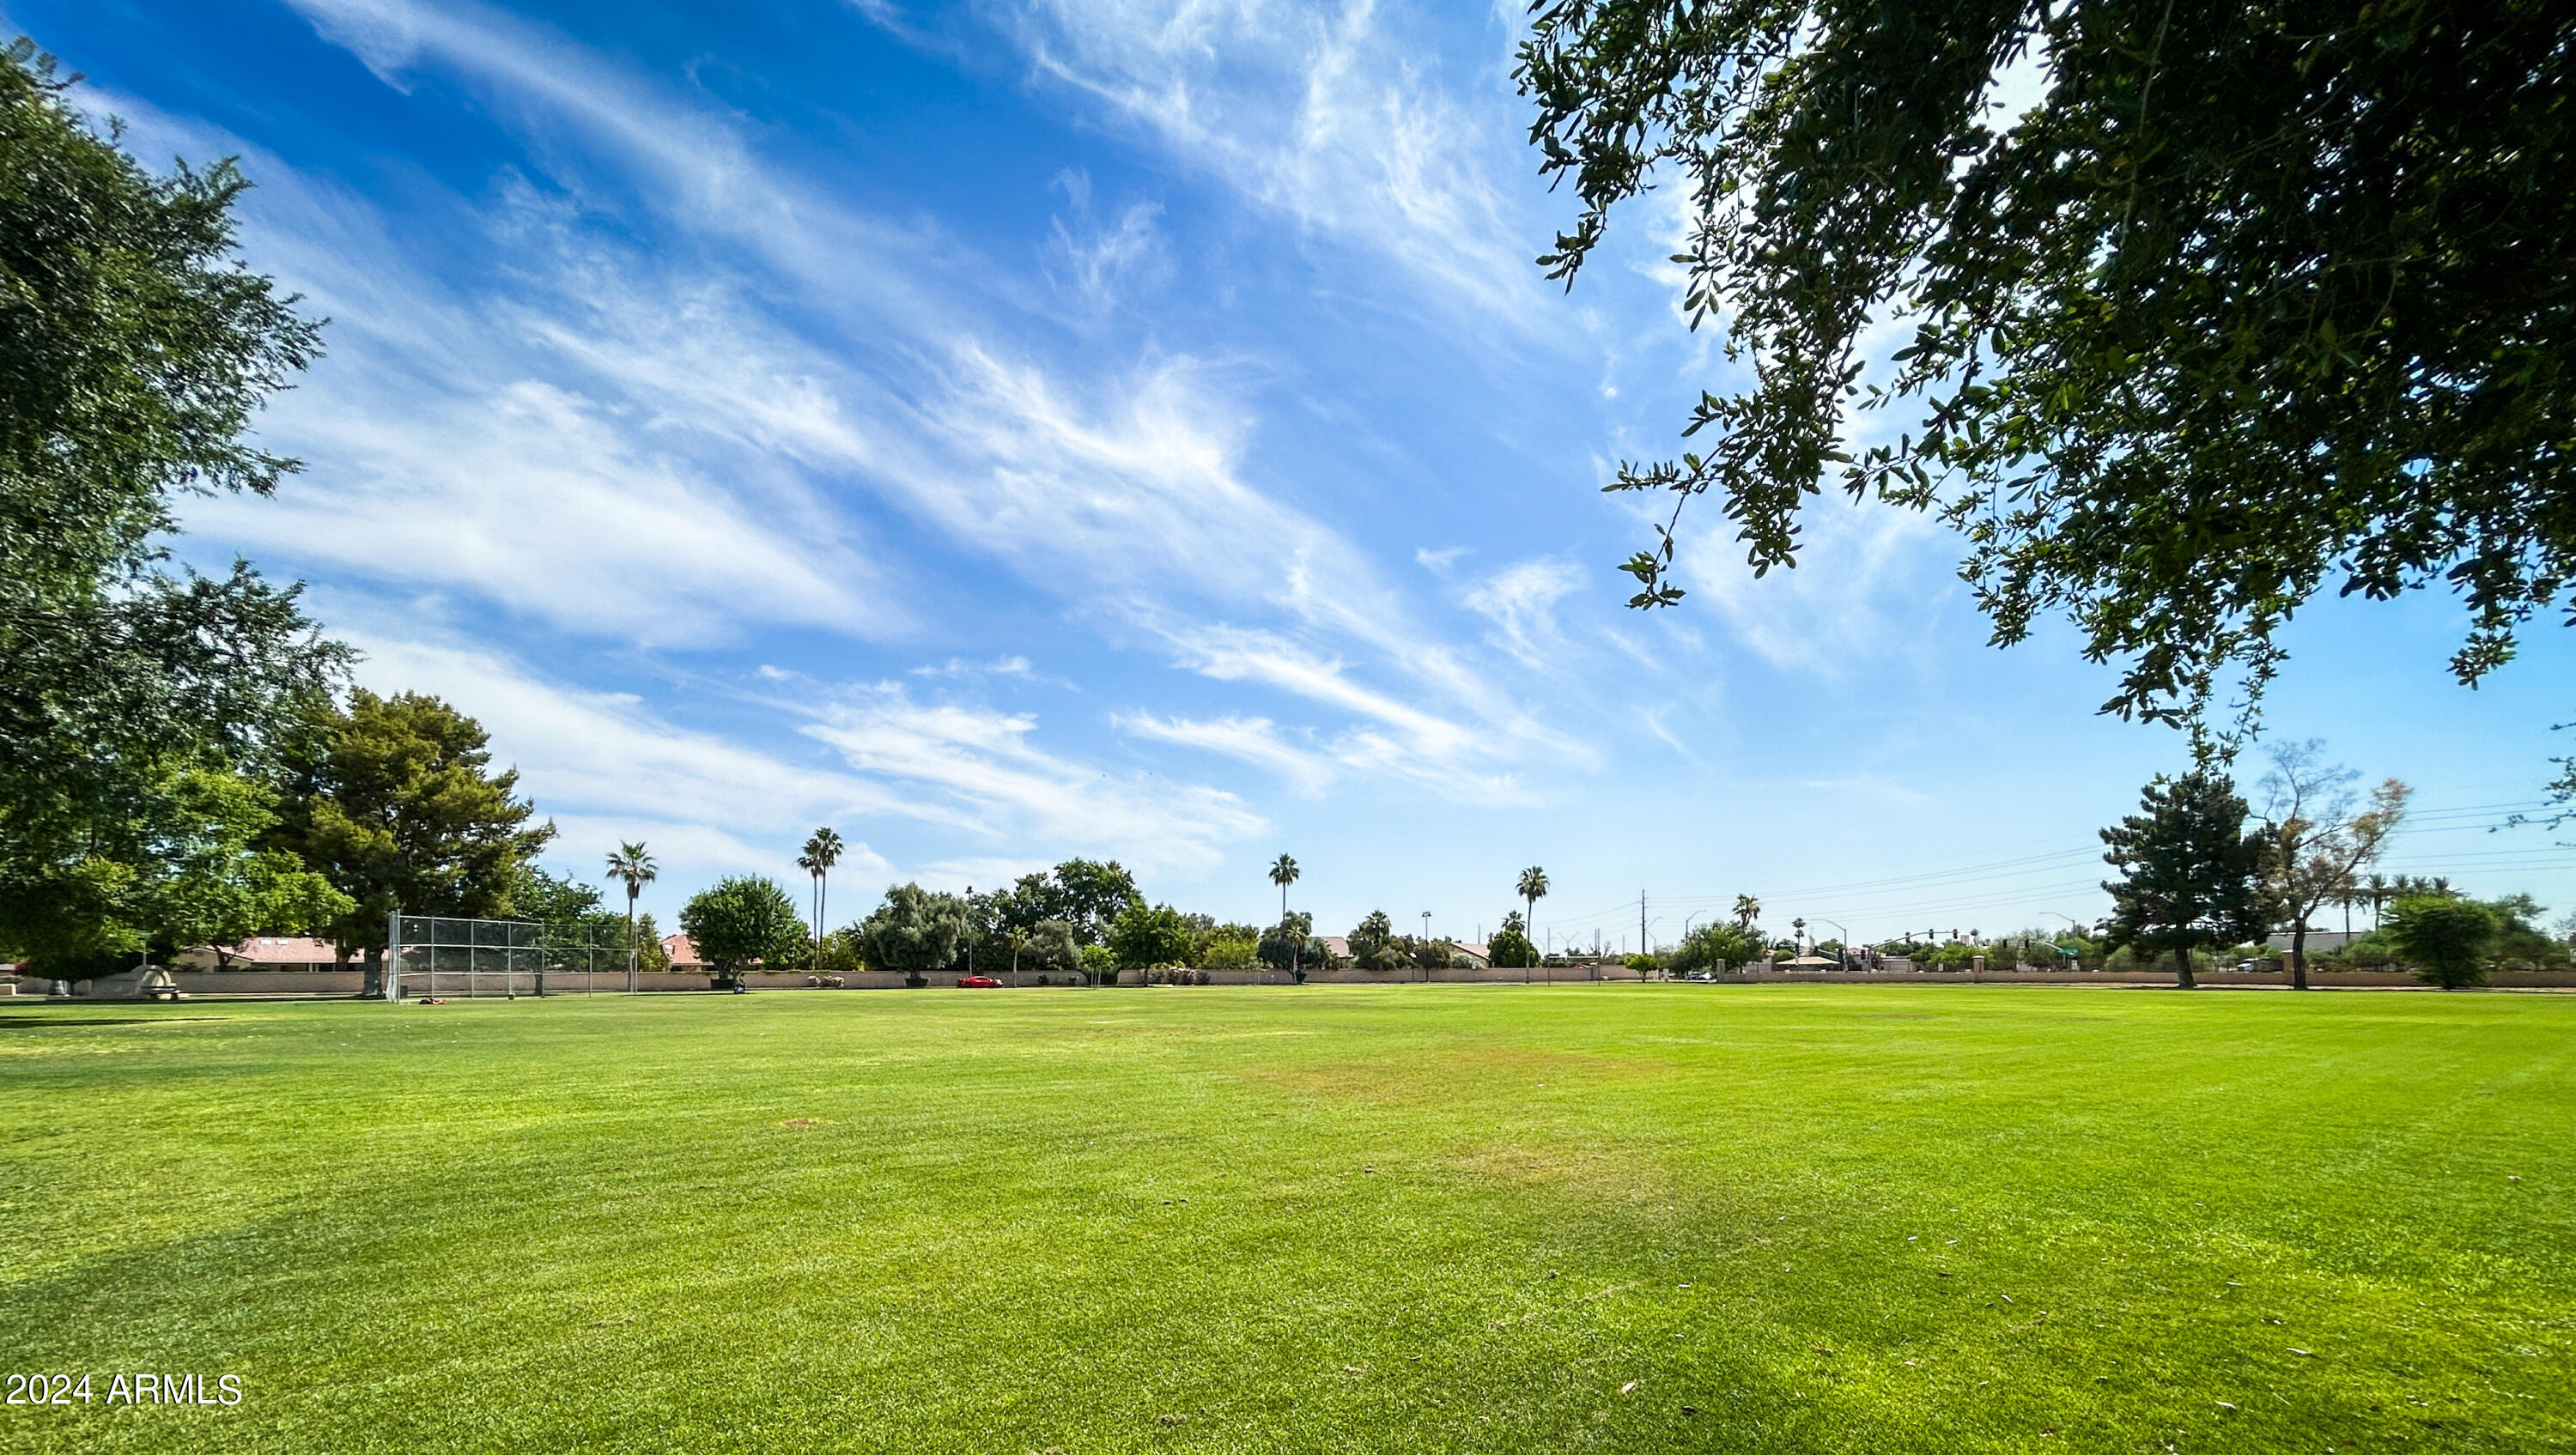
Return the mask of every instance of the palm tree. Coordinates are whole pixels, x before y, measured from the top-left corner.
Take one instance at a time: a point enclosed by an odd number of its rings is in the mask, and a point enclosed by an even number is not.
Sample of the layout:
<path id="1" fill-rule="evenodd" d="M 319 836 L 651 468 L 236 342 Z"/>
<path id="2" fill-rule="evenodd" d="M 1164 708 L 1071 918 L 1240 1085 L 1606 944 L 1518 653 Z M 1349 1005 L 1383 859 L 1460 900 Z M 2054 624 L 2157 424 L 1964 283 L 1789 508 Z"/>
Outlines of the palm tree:
<path id="1" fill-rule="evenodd" d="M 1517 882 L 1518 894 L 1524 899 L 1527 910 L 1525 921 L 1531 928 L 1524 932 L 1535 936 L 1535 900 L 1547 894 L 1550 887 L 1547 874 L 1542 867 L 1532 866 L 1522 871 Z M 1528 966 L 1524 964 L 1525 983 L 1529 982 Z"/>
<path id="2" fill-rule="evenodd" d="M 1269 869 L 1269 877 L 1282 891 L 1282 932 L 1289 935 L 1292 941 L 1292 979 L 1298 976 L 1301 969 L 1302 936 L 1297 935 L 1289 928 L 1288 888 L 1300 877 L 1300 870 L 1295 860 L 1284 852 Z"/>
<path id="3" fill-rule="evenodd" d="M 638 990 L 638 947 L 635 941 L 635 908 L 641 887 L 657 879 L 657 866 L 642 841 L 621 843 L 619 850 L 606 856 L 606 872 L 610 878 L 623 882 L 627 890 L 628 990 L 631 995 Z"/>
<path id="4" fill-rule="evenodd" d="M 1734 916 L 1738 925 L 1748 932 L 1753 929 L 1761 912 L 1762 906 L 1757 898 L 1747 895 L 1737 895 L 1734 905 Z"/>
<path id="5" fill-rule="evenodd" d="M 1793 920 L 1793 942 L 1798 948 L 1798 952 L 1802 957 L 1805 953 L 1804 918 L 1800 917 Z"/>
<path id="6" fill-rule="evenodd" d="M 813 878 L 814 932 L 814 973 L 820 975 L 826 886 L 828 873 L 842 855 L 844 843 L 835 830 L 825 825 L 808 838 L 796 863 Z"/>
<path id="7" fill-rule="evenodd" d="M 2392 886 L 2385 876 L 2373 872 L 2366 880 L 2363 892 L 2371 908 L 2374 933 L 2380 929 L 2382 906 L 2392 892 Z"/>

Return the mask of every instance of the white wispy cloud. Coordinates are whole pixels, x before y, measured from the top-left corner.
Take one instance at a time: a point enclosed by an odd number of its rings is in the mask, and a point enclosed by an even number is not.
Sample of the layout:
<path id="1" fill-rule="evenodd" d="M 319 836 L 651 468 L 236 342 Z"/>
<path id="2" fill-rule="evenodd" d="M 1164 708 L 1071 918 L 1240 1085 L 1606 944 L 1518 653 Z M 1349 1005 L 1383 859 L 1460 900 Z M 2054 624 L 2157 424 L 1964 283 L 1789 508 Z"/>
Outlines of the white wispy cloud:
<path id="1" fill-rule="evenodd" d="M 1543 667 L 1565 644 L 1556 617 L 1556 604 L 1582 587 L 1582 574 L 1569 563 L 1542 558 L 1514 563 L 1478 580 L 1463 595 L 1464 604 L 1492 622 L 1497 644 L 1528 666 Z"/>
<path id="2" fill-rule="evenodd" d="M 1114 725 L 1136 736 L 1219 754 L 1269 770 L 1307 793 L 1319 793 L 1346 776 L 1346 765 L 1335 756 L 1298 740 L 1309 735 L 1289 731 L 1267 718 L 1230 715 L 1213 719 L 1192 719 L 1138 713 L 1117 715 Z"/>
<path id="3" fill-rule="evenodd" d="M 443 593 L 474 594 L 558 628 L 658 644 L 724 641 L 759 623 L 799 624 L 882 635 L 899 619 L 886 594 L 863 589 L 881 573 L 832 536 L 793 536 L 697 460 L 653 449 L 610 404 L 536 380 L 518 380 L 483 394 L 416 400 L 413 409 L 345 413 L 281 410 L 278 433 L 297 451 L 331 461 L 330 477 L 292 490 L 275 502 L 216 499 L 195 512 L 197 525 L 307 570 L 321 564 Z"/>
<path id="4" fill-rule="evenodd" d="M 797 697 L 742 702 L 783 730 L 831 750 L 811 762 L 670 724 L 631 694 L 583 690 L 550 680 L 518 660 L 479 648 L 361 630 L 343 633 L 365 654 L 359 677 L 383 691 L 425 691 L 464 707 L 488 729 L 497 762 L 520 770 L 520 790 L 538 802 L 563 831 L 555 855 L 595 876 L 594 859 L 614 843 L 641 837 L 672 866 L 694 872 L 785 872 L 781 845 L 821 822 L 841 826 L 854 842 L 840 873 L 847 882 L 875 884 L 898 872 L 944 877 L 959 864 L 997 865 L 1002 857 L 933 857 L 901 869 L 864 840 L 869 824 L 891 833 L 909 824 L 970 838 L 1114 855 L 1138 866 L 1200 868 L 1217 860 L 1225 846 L 1265 827 L 1264 818 L 1231 793 L 1128 768 L 1113 769 L 1040 746 L 1037 717 L 959 701 L 922 702 L 897 683 L 842 690 L 817 707 Z"/>
<path id="5" fill-rule="evenodd" d="M 1122 208 L 1114 222 L 1097 216 L 1094 210 L 1089 174 L 1071 168 L 1058 174 L 1058 184 L 1067 194 L 1069 212 L 1055 216 L 1043 262 L 1059 290 L 1070 296 L 1084 312 L 1103 314 L 1137 292 L 1151 289 L 1170 276 L 1171 263 L 1158 228 L 1159 204 L 1137 201 Z"/>
<path id="6" fill-rule="evenodd" d="M 788 761 L 723 736 L 671 726 L 631 694 L 589 691 L 550 680 L 520 661 L 491 651 L 343 626 L 341 631 L 365 656 L 358 678 L 385 691 L 410 690 L 438 695 L 467 710 L 485 726 L 501 759 L 520 768 L 523 788 L 549 807 L 594 816 L 641 811 L 658 823 L 696 825 L 725 834 L 756 838 L 819 822 L 889 817 L 967 826 L 965 818 L 946 804 L 898 792 L 866 776 Z"/>
<path id="7" fill-rule="evenodd" d="M 943 322 L 918 285 L 953 268 L 974 269 L 975 261 L 955 238 L 927 236 L 841 205 L 830 194 L 762 161 L 737 118 L 714 106 L 685 99 L 608 62 L 557 32 L 471 0 L 286 0 L 324 37 L 348 49 L 391 86 L 405 88 L 413 72 L 435 66 L 466 81 L 530 145 L 531 153 L 567 189 L 616 189 L 625 195 L 587 198 L 605 207 L 627 200 L 695 233 L 720 237 L 741 254 L 838 296 L 844 305 L 923 332 Z M 869 280 L 864 291 L 846 288 L 853 276 Z"/>
<path id="8" fill-rule="evenodd" d="M 1364 247 L 1483 318 L 1523 326 L 1545 319 L 1544 288 L 1530 262 L 1546 235 L 1518 216 L 1495 177 L 1524 160 L 1516 147 L 1518 120 L 1498 114 L 1502 101 L 1490 87 L 1463 97 L 1432 74 L 1421 42 L 1392 25 L 1372 0 L 1313 7 L 1269 0 L 1112 0 L 1108 3 L 1036 0 L 1027 5 L 989 10 L 996 28 L 1015 40 L 1038 72 L 1106 103 L 1114 116 L 1145 129 L 1175 155 L 1316 232 Z M 882 19 L 885 6 L 861 7 Z"/>
<path id="9" fill-rule="evenodd" d="M 1801 514 L 1799 565 L 1755 578 L 1728 523 L 1711 511 L 1679 535 L 1675 573 L 1696 600 L 1707 604 L 1741 643 L 1782 669 L 1837 676 L 1883 663 L 1891 650 L 1920 634 L 1936 603 L 1955 586 L 1936 570 L 1943 535 L 1936 523 L 1915 512 L 1869 503 L 1857 505 L 1831 494 L 1811 499 Z"/>
<path id="10" fill-rule="evenodd" d="M 474 293 L 430 275 L 373 203 L 291 167 L 235 137 L 167 114 L 135 98 L 111 94 L 99 106 L 121 117 L 138 147 L 186 155 L 241 154 L 262 184 L 244 218 L 245 245 L 330 321 L 326 357 L 306 386 L 280 396 L 262 423 L 270 442 L 312 463 L 272 501 L 219 496 L 192 506 L 191 527 L 298 570 L 333 569 L 445 595 L 478 597 L 555 628 L 651 643 L 728 641 L 763 623 L 819 626 L 873 638 L 904 633 L 908 618 L 853 519 L 831 507 L 796 462 L 864 452 L 814 384 L 761 354 L 716 286 L 702 281 L 683 294 L 643 297 L 609 259 L 582 250 L 520 187 L 490 215 L 460 208 L 445 219 L 470 240 L 506 233 L 518 265 L 504 294 Z M 650 314 L 692 345 L 649 364 L 600 352 L 618 317 Z M 686 413 L 645 406 L 610 363 L 697 381 Z"/>
<path id="11" fill-rule="evenodd" d="M 989 295 L 970 303 L 916 235 L 882 226 L 765 159 L 732 114 L 618 71 L 556 35 L 476 4 L 415 0 L 292 0 L 319 27 L 392 81 L 432 70 L 461 77 L 532 149 L 560 195 L 513 194 L 510 286 L 480 309 L 481 337 L 432 299 L 373 300 L 445 315 L 447 378 L 491 375 L 496 350 L 536 377 L 478 392 L 450 384 L 448 406 L 394 429 L 402 411 L 372 407 L 342 436 L 316 435 L 372 482 L 331 509 L 367 525 L 323 554 L 355 570 L 387 558 L 370 540 L 407 521 L 430 555 L 468 562 L 437 579 L 564 625 L 653 618 L 638 640 L 678 640 L 712 631 L 725 614 L 884 638 L 911 627 L 844 503 L 858 490 L 931 527 L 957 551 L 988 556 L 1115 639 L 1152 645 L 1186 670 L 1284 695 L 1312 713 L 1336 763 L 1485 794 L 1517 792 L 1510 766 L 1535 754 L 1580 765 L 1596 759 L 1579 740 L 1541 725 L 1467 649 L 1448 643 L 1341 535 L 1254 483 L 1242 465 L 1259 420 L 1230 385 L 1232 364 L 1149 350 L 1124 369 L 1050 364 L 1023 327 L 1004 344 Z M 1274 201 L 1332 227 L 1359 219 L 1314 211 L 1365 161 L 1430 264 L 1490 290 L 1505 273 L 1497 220 L 1475 169 L 1445 149 L 1463 136 L 1439 95 L 1404 72 L 1372 11 L 1354 6 L 1319 31 L 1295 17 L 1228 14 L 1209 35 L 1266 35 L 1312 97 L 1298 107 L 1301 152 L 1278 172 Z M 1131 209 L 1112 228 L 1059 234 L 1072 288 L 1102 298 L 1156 258 L 1150 212 Z M 591 209 L 640 209 L 707 250 L 650 264 L 583 222 Z M 1154 45 L 1159 62 L 1189 68 L 1198 42 L 1176 31 Z M 1108 47 L 1124 18 L 1058 17 Z M 548 560 L 565 551 L 591 562 L 573 585 Z M 319 508 L 292 529 L 318 533 L 332 513 Z M 1089 215 L 1088 187 L 1067 182 L 1077 214 Z M 989 743 L 975 756 L 989 767 L 1010 759 Z"/>
<path id="12" fill-rule="evenodd" d="M 1130 771 L 1113 772 L 1041 749 L 1033 741 L 1037 717 L 963 703 L 918 701 L 899 683 L 848 690 L 802 731 L 837 750 L 852 767 L 871 778 L 891 780 L 929 791 L 986 834 L 1113 849 L 1142 864 L 1202 866 L 1218 859 L 1222 846 L 1265 827 L 1265 821 L 1238 797 L 1217 789 Z"/>

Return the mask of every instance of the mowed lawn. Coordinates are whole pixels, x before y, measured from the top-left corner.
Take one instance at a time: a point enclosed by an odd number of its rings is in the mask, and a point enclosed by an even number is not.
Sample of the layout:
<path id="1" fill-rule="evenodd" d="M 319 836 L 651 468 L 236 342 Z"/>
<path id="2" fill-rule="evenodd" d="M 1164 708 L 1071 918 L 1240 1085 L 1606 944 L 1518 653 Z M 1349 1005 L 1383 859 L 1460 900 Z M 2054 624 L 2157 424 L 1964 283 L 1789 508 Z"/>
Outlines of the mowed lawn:
<path id="1" fill-rule="evenodd" d="M 2006 987 L 1619 986 L 794 993 L 442 1005 L 0 1006 L 8 1255 L 0 1270 L 0 1335 L 12 1371 L 240 1377 L 238 1407 L 0 1408 L 0 1448 L 55 1451 L 2247 1451 L 2576 1449 L 2576 996 L 2198 993 Z"/>

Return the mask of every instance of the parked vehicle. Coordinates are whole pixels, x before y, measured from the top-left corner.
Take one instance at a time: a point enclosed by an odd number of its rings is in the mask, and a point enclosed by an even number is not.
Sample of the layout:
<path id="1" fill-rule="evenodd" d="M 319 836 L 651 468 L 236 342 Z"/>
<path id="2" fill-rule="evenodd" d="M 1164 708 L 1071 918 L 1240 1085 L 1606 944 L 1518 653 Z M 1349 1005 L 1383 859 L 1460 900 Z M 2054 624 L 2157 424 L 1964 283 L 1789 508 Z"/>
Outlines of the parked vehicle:
<path id="1" fill-rule="evenodd" d="M 985 975 L 977 974 L 959 977 L 956 984 L 958 988 L 999 988 L 1003 985 L 999 979 Z"/>

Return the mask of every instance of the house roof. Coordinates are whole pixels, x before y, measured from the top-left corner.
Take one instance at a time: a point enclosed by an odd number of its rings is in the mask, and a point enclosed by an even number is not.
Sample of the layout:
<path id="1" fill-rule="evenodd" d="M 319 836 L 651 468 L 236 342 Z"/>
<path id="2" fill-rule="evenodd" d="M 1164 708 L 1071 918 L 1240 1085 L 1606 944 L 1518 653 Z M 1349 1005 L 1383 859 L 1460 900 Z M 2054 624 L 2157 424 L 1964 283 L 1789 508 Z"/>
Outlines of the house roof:
<path id="1" fill-rule="evenodd" d="M 318 963 L 336 960 L 335 948 L 331 943 L 306 937 L 260 936 L 216 948 L 225 955 L 258 963 Z"/>
<path id="2" fill-rule="evenodd" d="M 660 942 L 671 964 L 695 966 L 704 964 L 691 940 L 686 934 L 676 933 L 662 938 Z"/>

